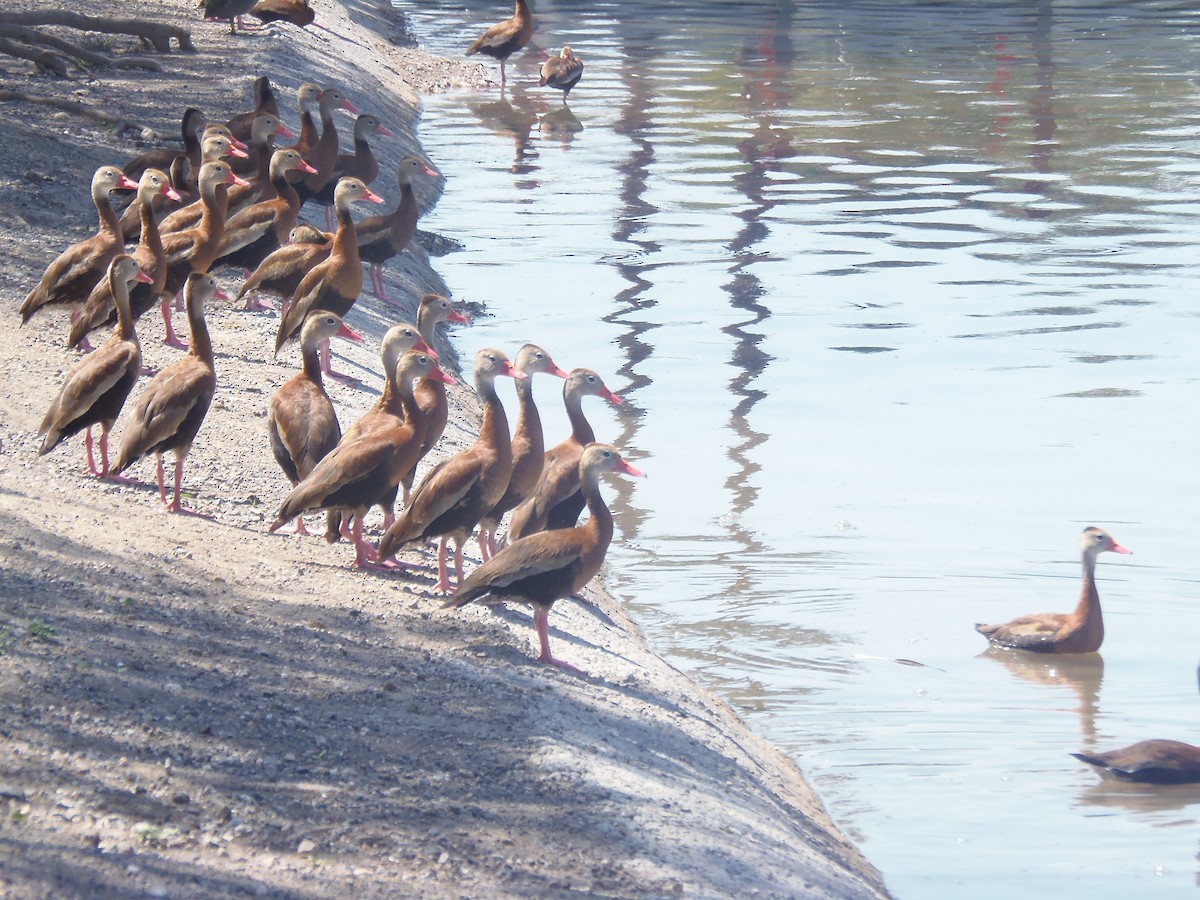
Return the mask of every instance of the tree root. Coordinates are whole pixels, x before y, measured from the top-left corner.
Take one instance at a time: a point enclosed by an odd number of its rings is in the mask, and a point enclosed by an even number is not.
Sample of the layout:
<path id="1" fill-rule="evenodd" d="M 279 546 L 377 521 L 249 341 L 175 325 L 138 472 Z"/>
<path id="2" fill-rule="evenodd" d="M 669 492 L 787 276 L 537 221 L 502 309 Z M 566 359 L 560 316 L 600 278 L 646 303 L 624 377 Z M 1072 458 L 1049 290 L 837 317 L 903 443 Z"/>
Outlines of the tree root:
<path id="1" fill-rule="evenodd" d="M 0 52 L 33 61 L 40 71 L 66 78 L 67 70 L 66 56 L 82 66 L 144 69 L 152 71 L 162 71 L 161 66 L 153 60 L 129 57 L 110 57 L 87 49 L 75 43 L 44 33 L 33 26 L 58 26 L 108 34 L 129 34 L 139 38 L 144 48 L 152 48 L 159 52 L 170 52 L 170 40 L 177 40 L 180 50 L 193 52 L 195 48 L 188 31 L 172 26 L 135 20 L 112 20 L 63 11 L 49 10 L 25 13 L 0 13 Z M 53 48 L 54 53 L 26 45 L 43 45 Z"/>
<path id="2" fill-rule="evenodd" d="M 100 68 L 136 68 L 162 72 L 161 66 L 154 60 L 134 58 L 110 57 L 84 48 L 78 45 L 41 32 L 34 28 L 8 24 L 0 21 L 0 37 L 8 38 L 28 44 L 42 44 L 52 48 L 84 65 L 89 65 Z"/>
<path id="3" fill-rule="evenodd" d="M 60 98 L 45 98 L 29 96 L 16 91 L 0 90 L 0 102 L 20 102 L 46 106 L 76 114 L 112 127 L 119 134 L 130 132 L 143 137 L 147 130 L 144 126 L 130 120 L 109 113 L 93 105 Z"/>

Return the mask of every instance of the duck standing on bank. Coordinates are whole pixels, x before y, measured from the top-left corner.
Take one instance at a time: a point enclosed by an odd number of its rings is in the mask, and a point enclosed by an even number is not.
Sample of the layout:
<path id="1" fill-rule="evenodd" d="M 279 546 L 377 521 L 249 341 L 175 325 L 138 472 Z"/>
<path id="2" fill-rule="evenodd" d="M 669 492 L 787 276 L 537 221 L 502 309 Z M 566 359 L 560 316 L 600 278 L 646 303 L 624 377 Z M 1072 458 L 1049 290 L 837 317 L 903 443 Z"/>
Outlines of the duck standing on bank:
<path id="1" fill-rule="evenodd" d="M 99 227 L 94 235 L 67 248 L 48 266 L 38 283 L 26 297 L 19 308 L 23 325 L 39 310 L 49 304 L 83 302 L 100 278 L 104 277 L 112 260 L 123 251 L 124 244 L 117 216 L 109 201 L 110 191 L 121 189 L 135 189 L 139 186 L 114 166 L 103 166 L 96 170 L 91 181 L 91 196 L 99 216 Z"/>
<path id="2" fill-rule="evenodd" d="M 422 412 L 426 426 L 418 459 L 402 478 L 403 500 L 405 507 L 409 504 L 417 465 L 442 437 L 448 420 L 448 400 L 445 384 L 435 379 L 418 379 L 414 391 L 416 401 Z M 438 294 L 425 294 L 418 303 L 417 327 L 419 334 L 428 346 L 436 349 L 439 322 L 467 323 L 467 317 L 453 307 L 448 299 Z M 386 527 L 390 527 L 392 518 L 388 515 Z M 395 498 L 388 508 L 390 513 Z"/>
<path id="3" fill-rule="evenodd" d="M 268 404 L 268 433 L 273 455 L 293 487 L 306 478 L 320 461 L 336 447 L 341 438 L 341 430 L 335 410 L 324 386 L 319 364 L 318 352 L 321 341 L 337 336 L 357 341 L 362 339 L 345 327 L 340 318 L 330 312 L 308 317 L 301 334 L 302 367 L 300 371 L 277 389 Z M 302 516 L 295 519 L 295 534 L 307 534 Z"/>
<path id="4" fill-rule="evenodd" d="M 1103 529 L 1091 526 L 1084 529 L 1080 542 L 1083 570 L 1083 580 L 1080 599 L 1074 611 L 1069 614 L 1046 613 L 1022 616 L 1004 624 L 976 624 L 976 630 L 995 645 L 1041 653 L 1087 653 L 1097 651 L 1103 642 L 1104 632 L 1100 602 L 1095 580 L 1095 564 L 1098 553 L 1109 551 L 1129 555 L 1129 550 L 1119 544 Z"/>
<path id="5" fill-rule="evenodd" d="M 615 406 L 622 404 L 620 398 L 606 387 L 599 375 L 591 369 L 577 368 L 570 372 L 563 385 L 563 398 L 572 431 L 570 435 L 545 453 L 542 472 L 536 485 L 528 497 L 514 508 L 508 527 L 508 540 L 512 541 L 541 531 L 573 527 L 585 505 L 577 473 L 579 459 L 585 446 L 595 441 L 594 431 L 582 411 L 582 400 L 588 396 L 599 396 Z"/>
<path id="6" fill-rule="evenodd" d="M 269 163 L 274 196 L 246 207 L 228 219 L 214 265 L 227 265 L 250 269 L 256 268 L 271 253 L 284 243 L 296 223 L 300 208 L 300 198 L 286 176 L 293 171 L 315 171 L 294 150 L 282 149 L 274 152 Z"/>
<path id="7" fill-rule="evenodd" d="M 378 175 L 378 161 L 369 143 L 373 136 L 394 136 L 393 132 L 385 126 L 377 116 L 364 113 L 357 117 L 353 130 L 354 152 L 338 154 L 331 174 L 323 187 L 313 195 L 312 199 L 325 208 L 327 228 L 331 230 L 336 226 L 332 208 L 336 185 L 341 177 L 355 177 L 369 186 Z"/>
<path id="8" fill-rule="evenodd" d="M 408 543 L 435 537 L 440 538 L 437 590 L 451 592 L 447 568 L 447 546 L 450 539 L 455 539 L 455 564 L 457 584 L 463 581 L 462 547 L 481 519 L 503 495 L 512 472 L 512 447 L 504 408 L 496 392 L 495 378 L 505 376 L 523 380 L 526 376 L 514 368 L 504 352 L 490 348 L 479 351 L 474 360 L 475 385 L 484 407 L 483 418 L 476 441 L 468 448 L 441 462 L 426 475 L 412 496 L 411 503 L 384 534 L 379 547 L 379 560 L 387 560 Z"/>
<path id="9" fill-rule="evenodd" d="M 447 379 L 429 354 L 409 349 L 401 355 L 387 375 L 400 398 L 404 414 L 402 422 L 343 439 L 285 499 L 270 530 L 274 531 L 294 517 L 316 510 L 340 511 L 353 517 L 353 539 L 357 550 L 353 566 L 366 569 L 387 568 L 375 562 L 376 555 L 362 535 L 363 520 L 367 512 L 389 489 L 394 490 L 401 473 L 418 450 L 423 420 L 412 394 L 412 381 L 418 377 L 441 377 Z M 336 538 L 336 528 L 331 536 Z"/>
<path id="10" fill-rule="evenodd" d="M 377 401 L 351 425 L 343 437 L 347 442 L 377 430 L 402 426 L 405 421 L 405 387 L 389 374 L 395 371 L 399 358 L 405 351 L 415 350 L 426 354 L 436 361 L 439 356 L 421 336 L 418 328 L 409 323 L 399 323 L 388 328 L 381 343 L 380 352 L 385 381 L 383 389 Z M 420 427 L 413 438 L 418 444 L 417 454 L 411 457 L 410 468 L 415 466 L 431 419 L 416 394 L 416 385 L 435 383 L 444 390 L 444 384 L 453 384 L 453 379 L 440 371 L 429 377 L 418 374 L 413 385 L 407 385 L 407 391 L 414 394 L 414 402 L 418 410 Z M 378 503 L 384 513 L 384 530 L 394 521 L 394 508 L 399 482 L 385 491 Z M 349 538 L 353 537 L 348 524 L 343 520 L 340 531 L 341 536 Z M 337 534 L 327 533 L 327 540 L 332 543 L 337 541 Z M 363 549 L 374 560 L 374 549 L 368 545 Z"/>
<path id="11" fill-rule="evenodd" d="M 338 225 L 329 256 L 306 274 L 297 288 L 286 311 L 281 316 L 275 346 L 276 353 L 299 332 L 305 317 L 313 310 L 331 311 L 344 319 L 361 292 L 363 276 L 358 250 L 357 232 L 349 209 L 352 203 L 362 201 L 382 203 L 382 198 L 372 192 L 358 179 L 342 178 L 334 194 Z M 329 377 L 346 378 L 331 370 L 328 341 L 322 343 L 321 358 L 322 371 Z"/>
<path id="12" fill-rule="evenodd" d="M 151 381 L 141 395 L 123 432 L 120 450 L 113 474 L 119 475 L 143 456 L 153 453 L 157 458 L 157 479 L 160 499 L 171 512 L 192 512 L 182 507 L 181 486 L 184 461 L 204 420 L 215 392 L 216 382 L 213 348 L 204 315 L 205 304 L 213 298 L 228 300 L 213 276 L 203 273 L 191 273 L 184 286 L 185 307 L 190 329 L 188 352 L 180 359 L 162 369 Z M 176 456 L 173 501 L 167 502 L 162 457 L 169 450 Z"/>
<path id="13" fill-rule="evenodd" d="M 480 521 L 478 537 L 482 558 L 486 562 L 498 549 L 495 539 L 495 532 L 505 514 L 524 500 L 532 491 L 540 478 L 544 463 L 544 436 L 540 415 L 532 395 L 533 374 L 543 373 L 566 379 L 569 374 L 559 368 L 545 350 L 533 344 L 525 344 L 517 351 L 515 367 L 528 377 L 515 382 L 518 404 L 518 415 L 512 438 L 513 468 L 507 489 L 502 497 Z"/>
<path id="14" fill-rule="evenodd" d="M 199 182 L 203 211 L 199 222 L 195 227 L 164 235 L 163 242 L 167 263 L 167 272 L 160 307 L 166 331 L 165 343 L 183 349 L 187 348 L 174 331 L 171 315 L 172 298 L 181 290 L 191 275 L 205 275 L 214 260 L 224 235 L 227 200 L 225 186 L 231 184 L 245 184 L 244 180 L 234 174 L 227 164 L 218 161 L 205 163 L 201 168 Z"/>
<path id="15" fill-rule="evenodd" d="M 534 21 L 526 0 L 515 0 L 514 16 L 490 27 L 466 49 L 465 56 L 481 53 L 499 60 L 501 69 L 501 88 L 506 84 L 505 64 L 509 56 L 525 47 L 532 37 L 534 30 Z"/>
<path id="16" fill-rule="evenodd" d="M 145 278 L 129 290 L 128 301 L 129 310 L 135 322 L 153 306 L 163 289 L 166 277 L 166 257 L 153 208 L 156 198 L 163 196 L 176 201 L 180 198 L 164 172 L 149 167 L 143 171 L 138 183 L 137 204 L 141 222 L 139 244 L 132 254 Z M 87 339 L 90 332 L 119 320 L 119 310 L 112 289 L 112 278 L 106 278 L 96 285 L 86 300 L 82 309 L 72 324 L 68 338 L 68 346 L 82 345 L 87 349 Z"/>
<path id="17" fill-rule="evenodd" d="M 580 669 L 552 655 L 548 635 L 548 612 L 555 601 L 581 591 L 600 569 L 613 535 L 613 520 L 600 492 L 599 479 L 604 472 L 615 472 L 642 478 L 643 473 L 626 462 L 612 445 L 591 443 L 581 453 L 578 468 L 581 487 L 590 516 L 582 526 L 536 534 L 509 544 L 473 571 L 446 605 L 460 607 L 478 599 L 497 604 L 509 601 L 529 603 L 535 607 L 534 622 L 540 645 L 539 661 L 581 673 Z"/>
<path id="18" fill-rule="evenodd" d="M 109 477 L 109 465 L 107 446 L 108 435 L 137 379 L 141 368 L 141 351 L 129 305 L 129 286 L 136 281 L 151 282 L 150 277 L 141 271 L 135 258 L 122 253 L 110 263 L 107 273 L 108 288 L 117 310 L 117 325 L 111 337 L 99 348 L 82 359 L 68 374 L 60 391 L 41 422 L 38 433 L 45 436 L 38 455 L 45 455 L 67 437 L 86 429 L 85 441 L 88 473 L 100 477 Z M 100 450 L 101 466 L 95 466 L 91 428 L 95 423 L 101 426 Z"/>
<path id="19" fill-rule="evenodd" d="M 418 204 L 412 185 L 413 177 L 418 174 L 436 178 L 439 173 L 418 158 L 409 156 L 401 160 L 397 169 L 397 180 L 400 191 L 400 199 L 395 209 L 390 213 L 365 218 L 358 224 L 359 250 L 360 258 L 368 263 L 373 293 L 376 297 L 390 302 L 383 279 L 382 266 L 386 262 L 403 251 L 415 235 L 419 212 Z"/>

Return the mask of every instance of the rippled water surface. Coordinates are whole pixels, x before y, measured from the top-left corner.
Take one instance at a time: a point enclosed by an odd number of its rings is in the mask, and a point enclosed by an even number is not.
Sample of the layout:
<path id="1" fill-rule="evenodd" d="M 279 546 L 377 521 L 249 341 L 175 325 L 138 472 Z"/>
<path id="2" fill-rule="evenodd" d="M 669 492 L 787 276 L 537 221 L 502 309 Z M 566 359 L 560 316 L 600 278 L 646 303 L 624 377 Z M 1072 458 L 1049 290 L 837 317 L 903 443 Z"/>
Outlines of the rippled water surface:
<path id="1" fill-rule="evenodd" d="M 662 651 L 722 695 L 798 761 L 841 826 L 858 841 L 898 897 L 1177 896 L 1197 888 L 1200 789 L 1105 787 L 1067 753 L 1154 737 L 1200 738 L 1195 672 L 1200 632 L 1196 506 L 1200 164 L 1200 11 L 1185 2 L 1042 2 L 537 3 L 534 45 L 509 63 L 510 86 L 428 97 L 421 136 L 432 161 L 449 176 L 445 196 L 423 224 L 465 244 L 438 264 L 458 297 L 486 301 L 496 316 L 463 335 L 464 350 L 537 340 L 565 367 L 592 366 L 628 401 L 619 413 L 588 404 L 598 434 L 626 449 L 651 477 L 609 486 L 624 541 L 611 552 L 613 585 Z M 1078 591 L 1077 534 L 1087 524 L 1105 524 L 1136 556 L 1102 556 L 1098 571 L 1109 633 L 1101 657 L 1050 660 L 986 654 L 972 623 L 1072 607 Z M 509 14 L 505 2 L 398 3 L 430 50 L 456 56 L 484 26 Z M 541 57 L 568 42 L 587 65 L 567 108 L 557 93 L 533 87 Z M 551 441 L 567 430 L 550 380 L 537 385 Z"/>

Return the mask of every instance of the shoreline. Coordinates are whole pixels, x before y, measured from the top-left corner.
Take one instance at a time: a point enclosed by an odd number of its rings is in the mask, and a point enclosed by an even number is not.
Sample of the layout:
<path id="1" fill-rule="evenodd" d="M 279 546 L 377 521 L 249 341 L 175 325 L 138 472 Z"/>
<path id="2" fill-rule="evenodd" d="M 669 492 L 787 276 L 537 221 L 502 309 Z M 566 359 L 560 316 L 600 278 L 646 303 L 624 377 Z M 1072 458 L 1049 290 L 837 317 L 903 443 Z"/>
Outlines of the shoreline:
<path id="1" fill-rule="evenodd" d="M 286 485 L 265 445 L 265 405 L 271 393 L 296 367 L 294 347 L 271 359 L 275 314 L 248 314 L 215 302 L 208 316 L 218 354 L 218 393 L 183 474 L 192 504 L 215 520 L 167 515 L 154 492 L 81 477 L 79 438 L 38 460 L 33 432 L 75 354 L 64 349 L 66 313 L 49 309 L 18 330 L 14 309 L 51 257 L 94 225 L 94 210 L 74 214 L 94 166 L 134 155 L 143 148 L 82 120 L 8 102 L 0 129 L 11 156 L 0 184 L 0 281 L 13 318 L 0 335 L 0 361 L 9 386 L 0 403 L 0 892 L 26 895 L 275 896 L 462 896 L 887 896 L 879 875 L 831 822 L 794 762 L 749 730 L 729 707 L 655 655 L 634 622 L 595 582 L 587 589 L 596 609 L 560 601 L 550 615 L 554 643 L 592 674 L 580 678 L 538 665 L 529 655 L 535 641 L 527 609 L 442 611 L 428 572 L 384 577 L 350 570 L 348 546 L 264 532 Z M 375 142 L 382 166 L 375 188 L 390 200 L 396 161 L 418 145 L 419 97 L 406 78 L 424 89 L 474 86 L 481 67 L 388 44 L 403 15 L 385 3 L 327 2 L 317 10 L 325 30 L 275 26 L 262 36 L 241 37 L 166 0 L 109 1 L 93 11 L 131 8 L 190 29 L 200 53 L 157 56 L 165 72 L 110 71 L 84 83 L 29 79 L 29 94 L 71 91 L 171 137 L 181 108 L 196 104 L 219 120 L 248 107 L 252 77 L 266 73 L 279 88 L 284 121 L 295 129 L 294 86 L 309 79 L 340 83 L 364 112 L 376 112 L 398 136 Z M 348 320 L 366 339 L 362 345 L 335 345 L 338 367 L 361 374 L 366 389 L 329 386 L 344 427 L 378 395 L 378 337 L 399 315 L 364 293 Z M 447 291 L 422 249 L 411 248 L 385 268 L 394 297 Z M 440 458 L 469 444 L 480 411 L 472 391 L 452 389 L 450 426 L 435 453 Z M 174 358 L 152 313 L 138 325 L 147 361 L 156 366 Z M 440 181 L 415 186 L 425 209 L 441 195 Z M 461 328 L 455 340 L 469 360 L 477 346 Z M 236 290 L 241 279 L 222 271 L 222 285 Z M 443 339 L 437 351 L 454 361 L 453 343 Z M 550 384 L 538 384 L 539 399 L 553 403 Z M 152 465 L 142 462 L 131 475 L 151 478 Z"/>

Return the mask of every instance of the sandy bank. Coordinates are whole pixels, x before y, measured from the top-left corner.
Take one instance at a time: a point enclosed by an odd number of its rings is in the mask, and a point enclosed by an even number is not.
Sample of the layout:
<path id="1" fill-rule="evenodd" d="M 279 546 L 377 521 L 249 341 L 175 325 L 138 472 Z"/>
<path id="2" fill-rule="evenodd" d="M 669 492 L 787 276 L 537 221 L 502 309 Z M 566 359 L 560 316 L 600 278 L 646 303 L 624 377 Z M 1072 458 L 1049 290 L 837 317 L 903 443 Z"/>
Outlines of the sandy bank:
<path id="1" fill-rule="evenodd" d="M 0 782 L 0 893 L 27 896 L 730 896 L 879 897 L 880 877 L 834 828 L 791 761 L 749 732 L 731 711 L 654 655 L 619 606 L 597 592 L 598 610 L 562 602 L 550 616 L 557 648 L 593 674 L 581 678 L 537 665 L 528 611 L 442 611 L 428 573 L 409 578 L 349 571 L 350 548 L 264 530 L 285 488 L 264 436 L 266 401 L 297 364 L 295 349 L 271 358 L 276 317 L 215 307 L 209 317 L 218 356 L 219 392 L 184 473 L 192 504 L 213 519 L 168 516 L 152 489 L 97 482 L 80 475 L 81 445 L 75 439 L 39 461 L 34 431 L 75 354 L 65 349 L 66 311 L 50 309 L 19 330 L 15 308 L 52 257 L 95 225 L 85 188 L 95 166 L 128 158 L 143 148 L 86 120 L 23 103 L 6 103 L 0 121 L 0 288 L 9 318 L 0 333 Z M 380 115 L 399 137 L 377 143 L 383 162 L 378 188 L 391 201 L 395 162 L 416 147 L 417 90 L 472 84 L 480 68 L 391 46 L 398 18 L 386 0 L 321 3 L 326 31 L 278 27 L 258 37 L 236 37 L 171 0 L 95 4 L 190 27 L 200 53 L 162 57 L 163 74 L 123 70 L 67 82 L 32 78 L 27 64 L 0 59 L 5 84 L 34 96 L 69 95 L 173 136 L 187 104 L 219 120 L 247 108 L 252 77 L 269 73 L 284 97 L 285 119 L 295 128 L 294 89 L 301 81 L 340 82 L 359 106 Z M 340 367 L 360 373 L 366 389 L 330 386 L 344 425 L 369 405 L 379 391 L 377 340 L 398 314 L 365 295 L 349 319 L 368 339 L 362 346 L 339 346 Z M 412 248 L 388 270 L 396 297 L 443 289 L 423 250 Z M 455 390 L 442 456 L 470 443 L 479 408 L 468 390 Z M 148 362 L 160 366 L 176 355 L 161 344 L 162 324 L 147 315 L 139 329 Z M 438 347 L 469 358 L 478 348 L 467 328 Z M 556 385 L 536 390 L 543 402 L 555 402 Z M 443 185 L 418 187 L 429 204 Z M 151 463 L 132 474 L 152 479 Z"/>

